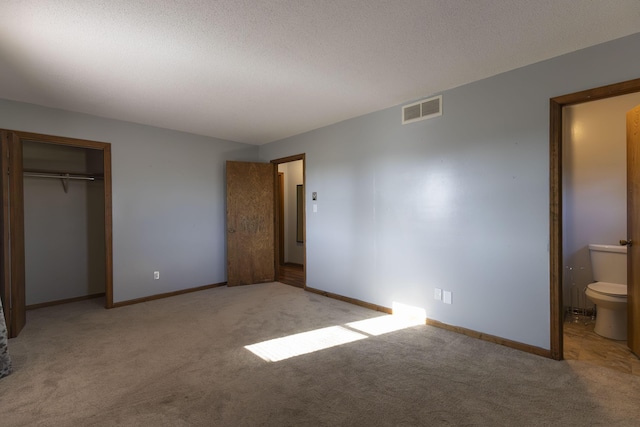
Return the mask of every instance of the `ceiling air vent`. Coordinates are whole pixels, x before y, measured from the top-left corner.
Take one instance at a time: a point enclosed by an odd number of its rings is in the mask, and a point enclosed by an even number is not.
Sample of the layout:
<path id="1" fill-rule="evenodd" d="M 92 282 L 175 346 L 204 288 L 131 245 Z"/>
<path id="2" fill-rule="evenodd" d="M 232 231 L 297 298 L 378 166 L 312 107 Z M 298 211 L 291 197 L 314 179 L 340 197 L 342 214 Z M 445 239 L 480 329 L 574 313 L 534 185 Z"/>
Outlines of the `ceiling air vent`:
<path id="1" fill-rule="evenodd" d="M 419 101 L 415 103 L 408 105 L 402 107 L 402 124 L 410 123 L 442 115 L 442 111 L 441 107 L 442 103 L 442 96 L 438 96 L 428 99 Z"/>

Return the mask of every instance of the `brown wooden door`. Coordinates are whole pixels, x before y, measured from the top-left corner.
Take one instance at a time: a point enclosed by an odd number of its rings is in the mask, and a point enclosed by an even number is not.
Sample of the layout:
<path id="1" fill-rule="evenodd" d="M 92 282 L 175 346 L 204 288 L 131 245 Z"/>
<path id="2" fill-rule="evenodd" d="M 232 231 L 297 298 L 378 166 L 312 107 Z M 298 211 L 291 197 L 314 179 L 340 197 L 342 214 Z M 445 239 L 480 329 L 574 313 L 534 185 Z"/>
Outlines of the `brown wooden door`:
<path id="1" fill-rule="evenodd" d="M 635 355 L 640 356 L 640 217 L 640 104 L 627 113 L 626 121 L 627 125 L 627 185 L 628 197 L 627 201 L 628 239 L 633 243 L 628 248 L 628 346 Z"/>
<path id="2" fill-rule="evenodd" d="M 274 263 L 275 259 L 274 236 L 274 188 L 275 166 L 271 164 L 228 161 L 226 165 L 227 209 L 227 286 L 243 285 L 274 281 L 275 277 Z"/>
<path id="3" fill-rule="evenodd" d="M 22 146 L 18 136 L 10 132 L 1 132 L 1 138 L 0 183 L 2 187 L 1 231 L 2 237 L 0 264 L 2 271 L 0 278 L 0 290 L 9 337 L 16 337 L 26 324 L 25 277 L 24 230 L 22 163 Z"/>

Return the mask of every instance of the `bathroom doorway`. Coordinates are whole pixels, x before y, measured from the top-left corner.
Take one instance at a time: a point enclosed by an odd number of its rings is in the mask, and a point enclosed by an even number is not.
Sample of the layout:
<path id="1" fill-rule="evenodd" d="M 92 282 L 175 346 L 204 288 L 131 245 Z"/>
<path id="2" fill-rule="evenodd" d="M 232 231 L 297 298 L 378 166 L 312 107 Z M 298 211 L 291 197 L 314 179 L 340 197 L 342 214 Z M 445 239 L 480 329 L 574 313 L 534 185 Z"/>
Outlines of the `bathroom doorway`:
<path id="1" fill-rule="evenodd" d="M 626 112 L 640 103 L 640 93 L 633 93 L 564 107 L 563 119 L 563 298 L 565 311 L 563 329 L 565 345 L 563 353 L 564 359 L 597 361 L 602 365 L 628 372 L 632 371 L 632 359 L 628 353 L 625 329 L 623 341 L 616 341 L 599 336 L 594 331 L 596 311 L 596 305 L 585 294 L 586 286 L 594 281 L 588 244 L 602 244 L 618 247 L 620 240 L 627 238 L 627 167 Z M 623 278 L 617 282 L 625 283 Z"/>
<path id="2" fill-rule="evenodd" d="M 550 251 L 551 255 L 551 352 L 554 359 L 575 358 L 577 351 L 574 346 L 576 341 L 587 342 L 583 337 L 564 335 L 566 314 L 573 308 L 584 310 L 582 320 L 584 324 L 592 304 L 579 292 L 592 280 L 587 243 L 617 243 L 619 239 L 626 238 L 626 190 L 626 147 L 625 113 L 640 100 L 640 79 L 632 81 L 551 99 L 551 203 L 550 207 L 551 221 Z M 601 108 L 610 111 L 612 105 L 619 105 L 617 114 L 617 153 L 607 159 L 602 159 L 602 150 L 612 149 L 612 131 L 605 130 L 607 123 L 602 123 L 602 115 L 594 112 Z M 601 346 L 613 348 L 621 344 L 602 338 Z M 603 206 L 618 206 L 613 208 L 602 214 Z M 600 146 L 595 142 L 583 142 L 590 138 L 601 141 Z M 596 166 L 598 160 L 605 160 L 604 165 Z M 598 132 L 604 132 L 604 136 L 598 136 Z M 640 331 L 634 330 L 636 336 Z"/>

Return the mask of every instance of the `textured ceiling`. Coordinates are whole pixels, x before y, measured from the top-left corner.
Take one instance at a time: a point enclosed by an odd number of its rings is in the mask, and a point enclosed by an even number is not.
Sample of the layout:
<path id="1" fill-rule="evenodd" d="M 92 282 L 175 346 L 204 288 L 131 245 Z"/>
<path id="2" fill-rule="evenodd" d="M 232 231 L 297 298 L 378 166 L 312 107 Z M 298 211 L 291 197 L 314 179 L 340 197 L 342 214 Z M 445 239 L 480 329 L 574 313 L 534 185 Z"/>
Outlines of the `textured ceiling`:
<path id="1" fill-rule="evenodd" d="M 253 144 L 262 144 L 395 105 L 404 103 L 495 74 L 640 31 L 640 0 L 216 0 L 0 0 L 0 98 L 14 100 Z"/>

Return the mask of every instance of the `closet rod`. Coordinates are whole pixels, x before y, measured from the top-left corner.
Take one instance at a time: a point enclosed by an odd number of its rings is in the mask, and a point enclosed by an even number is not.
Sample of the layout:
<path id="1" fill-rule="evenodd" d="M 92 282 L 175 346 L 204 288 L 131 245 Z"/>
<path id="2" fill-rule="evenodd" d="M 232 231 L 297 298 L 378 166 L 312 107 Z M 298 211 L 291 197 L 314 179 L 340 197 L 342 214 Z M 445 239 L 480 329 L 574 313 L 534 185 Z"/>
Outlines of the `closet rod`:
<path id="1" fill-rule="evenodd" d="M 76 176 L 68 174 L 56 174 L 36 173 L 32 173 L 26 172 L 22 175 L 28 177 L 48 178 L 76 180 L 83 180 L 94 181 L 95 179 L 94 177 L 84 176 Z"/>
<path id="2" fill-rule="evenodd" d="M 93 181 L 96 179 L 91 176 L 73 175 L 66 173 L 59 173 L 57 174 L 51 173 L 24 172 L 23 171 L 23 176 L 30 177 L 45 178 L 49 178 L 60 179 L 62 183 L 63 187 L 65 193 L 68 193 L 68 185 L 70 180 L 78 180 Z"/>

